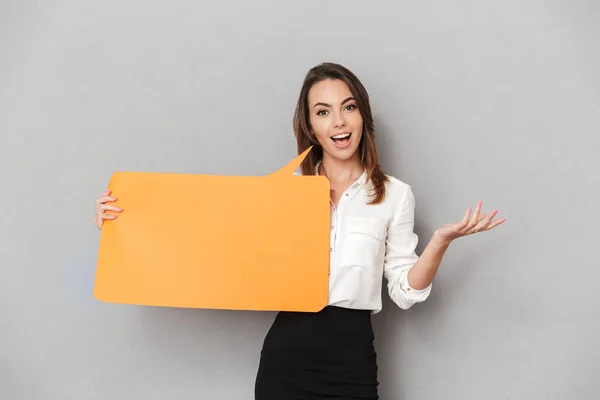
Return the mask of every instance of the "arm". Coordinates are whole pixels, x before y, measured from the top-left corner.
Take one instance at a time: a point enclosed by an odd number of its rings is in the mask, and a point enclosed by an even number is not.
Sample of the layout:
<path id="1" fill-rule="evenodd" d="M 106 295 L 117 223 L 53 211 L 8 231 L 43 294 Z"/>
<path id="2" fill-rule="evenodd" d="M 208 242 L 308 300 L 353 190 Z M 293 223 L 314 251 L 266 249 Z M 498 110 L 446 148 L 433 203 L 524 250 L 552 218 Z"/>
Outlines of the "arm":
<path id="1" fill-rule="evenodd" d="M 418 261 L 410 270 L 407 275 L 408 284 L 413 288 L 418 290 L 426 288 L 430 286 L 436 273 L 441 263 L 443 257 L 451 242 L 458 238 L 475 233 L 489 230 L 503 223 L 505 219 L 492 221 L 499 211 L 495 210 L 488 215 L 481 213 L 482 205 L 481 200 L 476 206 L 474 214 L 471 216 L 471 207 L 468 208 L 461 222 L 448 224 L 436 230 L 432 238 Z"/>
<path id="2" fill-rule="evenodd" d="M 388 291 L 391 299 L 402 309 L 407 309 L 416 303 L 424 301 L 428 298 L 432 287 L 432 279 L 428 279 L 431 268 L 426 268 L 433 256 L 439 254 L 434 247 L 427 246 L 431 249 L 425 252 L 422 262 L 415 252 L 418 242 L 418 237 L 414 231 L 415 199 L 409 186 L 407 195 L 396 216 L 388 229 L 386 241 L 386 251 L 384 263 L 384 275 L 388 282 Z M 412 270 L 419 265 L 415 275 Z"/>
<path id="3" fill-rule="evenodd" d="M 408 193 L 399 213 L 396 217 L 388 230 L 388 234 L 384 273 L 388 280 L 388 289 L 392 300 L 402 308 L 407 309 L 417 302 L 424 301 L 429 295 L 434 277 L 437 272 L 443 257 L 451 242 L 458 238 L 476 233 L 490 230 L 505 222 L 505 219 L 493 220 L 498 211 L 494 210 L 489 215 L 481 214 L 482 202 L 478 203 L 472 216 L 470 206 L 460 222 L 447 224 L 440 228 L 436 229 L 432 238 L 419 258 L 415 253 L 417 242 L 417 237 L 413 230 L 415 201 L 412 191 L 409 186 Z"/>
<path id="4" fill-rule="evenodd" d="M 443 257 L 450 244 L 451 243 L 439 240 L 437 240 L 434 236 L 430 241 L 417 262 L 410 270 L 407 275 L 409 286 L 417 290 L 430 286 L 437 271 L 441 263 Z"/>

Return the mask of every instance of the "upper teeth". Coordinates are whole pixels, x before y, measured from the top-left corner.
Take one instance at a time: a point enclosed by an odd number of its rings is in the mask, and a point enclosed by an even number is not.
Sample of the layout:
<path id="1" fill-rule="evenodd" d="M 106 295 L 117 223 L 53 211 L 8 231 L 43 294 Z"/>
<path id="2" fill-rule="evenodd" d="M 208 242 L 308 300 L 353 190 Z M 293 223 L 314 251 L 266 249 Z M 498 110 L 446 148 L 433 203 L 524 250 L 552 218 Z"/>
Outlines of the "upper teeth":
<path id="1" fill-rule="evenodd" d="M 333 136 L 334 139 L 340 139 L 349 137 L 351 135 L 348 133 L 344 133 L 346 134 L 341 134 Z"/>

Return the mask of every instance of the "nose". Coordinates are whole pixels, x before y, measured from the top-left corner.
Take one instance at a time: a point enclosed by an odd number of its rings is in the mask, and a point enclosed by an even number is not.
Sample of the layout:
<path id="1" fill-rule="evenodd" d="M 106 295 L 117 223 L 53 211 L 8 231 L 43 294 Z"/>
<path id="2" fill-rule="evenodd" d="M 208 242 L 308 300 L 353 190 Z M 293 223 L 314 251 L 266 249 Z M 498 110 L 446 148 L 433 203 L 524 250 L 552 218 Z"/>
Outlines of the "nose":
<path id="1" fill-rule="evenodd" d="M 334 114 L 333 124 L 334 128 L 338 129 L 345 126 L 345 121 L 344 116 L 342 112 L 338 112 Z"/>

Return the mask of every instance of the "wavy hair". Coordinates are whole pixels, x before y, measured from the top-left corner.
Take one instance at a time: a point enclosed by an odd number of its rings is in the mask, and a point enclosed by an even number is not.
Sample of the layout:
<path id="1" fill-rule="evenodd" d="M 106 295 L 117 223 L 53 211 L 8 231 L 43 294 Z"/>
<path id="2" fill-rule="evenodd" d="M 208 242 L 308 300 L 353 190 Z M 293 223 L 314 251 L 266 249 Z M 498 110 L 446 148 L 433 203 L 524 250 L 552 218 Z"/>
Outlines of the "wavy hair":
<path id="1" fill-rule="evenodd" d="M 323 150 L 316 138 L 311 133 L 310 118 L 308 102 L 308 94 L 313 85 L 321 81 L 329 79 L 334 80 L 341 80 L 347 84 L 356 101 L 363 120 L 363 130 L 361 140 L 358 149 L 361 163 L 367 174 L 367 179 L 372 182 L 374 190 L 373 198 L 368 204 L 379 204 L 385 199 L 385 185 L 388 179 L 379 165 L 378 154 L 375 140 L 374 123 L 367 91 L 355 74 L 341 65 L 333 63 L 322 63 L 310 69 L 305 77 L 298 99 L 293 119 L 294 132 L 297 142 L 298 155 L 310 147 L 314 146 L 302 163 L 300 167 L 303 175 L 314 175 L 316 166 L 323 156 Z"/>

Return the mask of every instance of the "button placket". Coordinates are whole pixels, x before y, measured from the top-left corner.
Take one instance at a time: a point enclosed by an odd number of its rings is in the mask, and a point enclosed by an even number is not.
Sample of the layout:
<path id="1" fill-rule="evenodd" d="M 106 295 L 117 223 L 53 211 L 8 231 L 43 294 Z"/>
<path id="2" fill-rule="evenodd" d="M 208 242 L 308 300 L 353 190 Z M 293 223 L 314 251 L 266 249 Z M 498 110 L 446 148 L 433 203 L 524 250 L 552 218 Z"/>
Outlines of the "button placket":
<path id="1" fill-rule="evenodd" d="M 333 252 L 335 243 L 336 234 L 336 230 L 335 228 L 337 224 L 337 209 L 333 203 L 330 209 L 331 223 L 331 229 L 332 231 L 330 235 L 330 251 Z"/>
<path id="2" fill-rule="evenodd" d="M 331 270 L 334 264 L 335 254 L 335 244 L 337 233 L 337 208 L 332 202 L 330 212 L 331 218 L 331 222 L 330 245 L 330 256 L 329 275 L 331 275 Z"/>
<path id="3" fill-rule="evenodd" d="M 359 183 L 355 183 L 346 189 L 339 202 L 337 206 L 333 203 L 334 202 L 330 199 L 331 208 L 330 206 L 331 214 L 331 224 L 330 247 L 330 272 L 335 262 L 335 246 L 337 235 L 337 226 L 338 214 L 339 208 L 343 206 L 344 203 L 350 200 L 351 195 L 355 194 L 360 185 Z"/>

